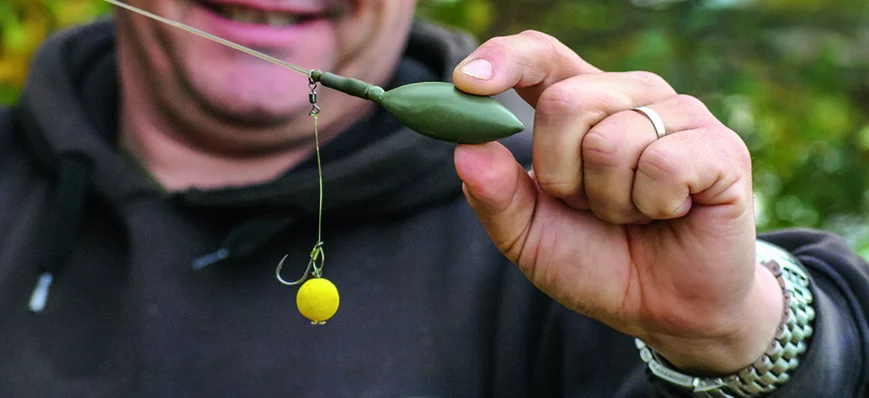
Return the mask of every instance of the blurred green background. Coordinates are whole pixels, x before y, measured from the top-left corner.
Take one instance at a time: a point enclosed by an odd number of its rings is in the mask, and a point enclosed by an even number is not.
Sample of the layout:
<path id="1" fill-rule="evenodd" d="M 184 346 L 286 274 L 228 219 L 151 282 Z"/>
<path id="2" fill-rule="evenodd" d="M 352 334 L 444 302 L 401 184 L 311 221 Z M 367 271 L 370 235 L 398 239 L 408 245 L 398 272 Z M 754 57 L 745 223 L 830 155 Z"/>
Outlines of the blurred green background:
<path id="1" fill-rule="evenodd" d="M 470 32 L 480 40 L 533 28 L 554 35 L 592 63 L 608 71 L 649 70 L 664 76 L 681 92 L 692 94 L 705 101 L 716 115 L 745 139 L 753 155 L 759 230 L 796 226 L 820 228 L 843 234 L 854 248 L 869 259 L 869 84 L 869 1 L 861 0 L 419 0 L 418 15 Z M 29 59 L 42 40 L 52 32 L 106 14 L 111 8 L 101 0 L 2 0 L 0 10 L 0 103 L 13 103 L 25 79 Z"/>

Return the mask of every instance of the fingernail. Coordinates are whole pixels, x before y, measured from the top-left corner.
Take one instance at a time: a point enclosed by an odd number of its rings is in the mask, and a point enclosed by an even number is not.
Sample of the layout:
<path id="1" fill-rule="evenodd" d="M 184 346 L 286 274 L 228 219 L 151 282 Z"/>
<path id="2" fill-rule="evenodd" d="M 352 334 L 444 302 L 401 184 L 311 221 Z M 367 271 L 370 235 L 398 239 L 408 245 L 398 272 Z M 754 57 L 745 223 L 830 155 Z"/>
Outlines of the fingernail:
<path id="1" fill-rule="evenodd" d="M 480 80 L 491 80 L 494 74 L 494 70 L 492 64 L 488 60 L 484 59 L 477 59 L 462 67 L 461 71 L 465 74 Z"/>

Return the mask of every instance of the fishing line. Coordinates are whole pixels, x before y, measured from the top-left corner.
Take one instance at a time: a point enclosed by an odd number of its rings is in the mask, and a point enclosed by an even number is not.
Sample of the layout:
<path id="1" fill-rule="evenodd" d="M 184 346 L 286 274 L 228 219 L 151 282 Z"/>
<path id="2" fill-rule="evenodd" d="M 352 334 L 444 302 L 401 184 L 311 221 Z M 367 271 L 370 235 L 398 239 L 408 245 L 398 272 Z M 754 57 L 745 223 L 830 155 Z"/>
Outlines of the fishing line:
<path id="1" fill-rule="evenodd" d="M 233 42 L 208 33 L 196 28 L 190 26 L 152 13 L 128 4 L 114 0 L 105 0 L 106 2 L 167 24 L 224 45 L 254 56 L 266 61 L 273 63 L 302 74 L 309 76 L 311 71 L 296 65 L 281 60 Z"/>

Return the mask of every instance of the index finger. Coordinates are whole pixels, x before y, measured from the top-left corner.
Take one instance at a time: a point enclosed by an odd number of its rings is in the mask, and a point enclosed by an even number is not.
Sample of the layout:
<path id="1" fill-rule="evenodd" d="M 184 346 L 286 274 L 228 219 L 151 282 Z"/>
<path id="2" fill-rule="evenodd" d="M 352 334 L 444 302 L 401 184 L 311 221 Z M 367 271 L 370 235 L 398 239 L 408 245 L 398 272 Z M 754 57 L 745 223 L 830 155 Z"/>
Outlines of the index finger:
<path id="1" fill-rule="evenodd" d="M 471 94 L 482 95 L 497 95 L 514 87 L 521 97 L 532 106 L 536 106 L 537 100 L 543 91 L 550 86 L 563 80 L 577 75 L 599 73 L 603 72 L 585 61 L 572 50 L 553 37 L 536 31 L 526 31 L 516 35 L 493 38 L 483 44 L 456 67 L 453 74 L 454 84 L 461 90 Z"/>

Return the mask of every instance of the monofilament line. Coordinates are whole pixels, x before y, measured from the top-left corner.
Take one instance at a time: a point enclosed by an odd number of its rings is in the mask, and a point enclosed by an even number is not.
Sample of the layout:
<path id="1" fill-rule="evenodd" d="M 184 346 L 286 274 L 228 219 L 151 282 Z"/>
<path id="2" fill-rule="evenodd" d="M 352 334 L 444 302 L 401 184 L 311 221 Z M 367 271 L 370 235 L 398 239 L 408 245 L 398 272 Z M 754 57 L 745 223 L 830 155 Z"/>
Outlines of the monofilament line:
<path id="1" fill-rule="evenodd" d="M 254 56 L 266 61 L 282 66 L 286 68 L 303 74 L 307 76 L 311 71 L 301 67 L 281 60 L 225 39 L 221 38 L 185 24 L 163 17 L 119 1 L 113 0 L 104 0 L 107 2 L 114 5 L 153 19 L 213 41 Z"/>
<path id="2" fill-rule="evenodd" d="M 323 248 L 322 234 L 323 218 L 323 188 L 324 184 L 323 179 L 322 165 L 320 153 L 320 149 L 318 125 L 319 112 L 312 115 L 314 119 L 315 141 L 315 146 L 318 170 L 319 194 L 317 242 L 313 251 L 312 258 L 315 262 L 314 267 L 314 275 L 321 278 L 322 270 L 322 266 L 325 254 Z M 317 257 L 321 257 L 320 267 L 318 268 L 316 263 Z"/>

